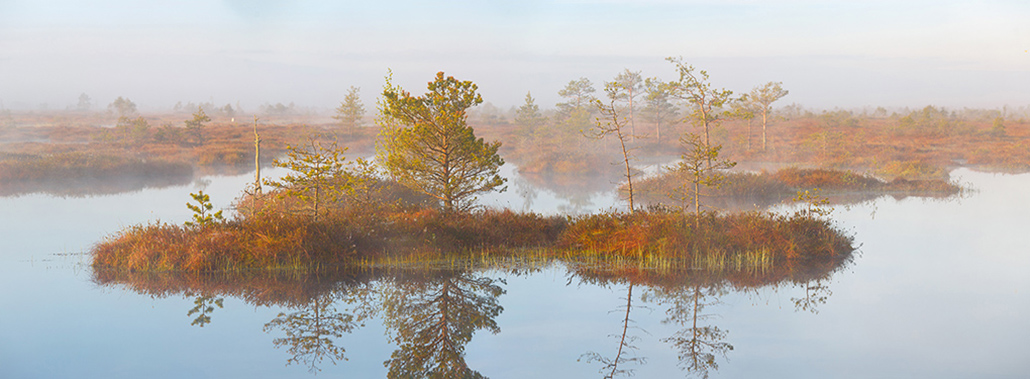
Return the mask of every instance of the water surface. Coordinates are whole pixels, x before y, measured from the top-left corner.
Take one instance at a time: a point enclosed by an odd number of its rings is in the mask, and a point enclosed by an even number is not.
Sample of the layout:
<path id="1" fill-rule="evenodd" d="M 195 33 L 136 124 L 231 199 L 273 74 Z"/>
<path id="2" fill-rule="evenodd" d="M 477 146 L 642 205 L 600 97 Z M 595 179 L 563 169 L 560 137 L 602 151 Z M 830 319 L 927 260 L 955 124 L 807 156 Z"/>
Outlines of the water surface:
<path id="1" fill-rule="evenodd" d="M 954 201 L 885 198 L 834 212 L 832 217 L 862 245 L 854 260 L 817 282 L 784 281 L 751 287 L 683 279 L 677 288 L 632 276 L 601 279 L 563 263 L 543 265 L 523 273 L 497 268 L 404 274 L 376 273 L 368 281 L 344 280 L 345 294 L 366 293 L 405 299 L 397 304 L 429 304 L 446 280 L 456 281 L 482 299 L 476 312 L 493 316 L 477 326 L 463 347 L 465 365 L 491 378 L 556 377 L 591 378 L 604 376 L 625 332 L 634 347 L 620 368 L 634 370 L 637 377 L 697 377 L 701 372 L 687 371 L 675 336 L 685 329 L 682 317 L 670 319 L 670 311 L 699 293 L 704 303 L 700 327 L 717 327 L 727 348 L 718 351 L 708 372 L 712 378 L 933 377 L 1025 377 L 1030 371 L 1030 351 L 1024 347 L 1030 333 L 1025 315 L 1030 313 L 1030 232 L 1030 175 L 999 175 L 960 170 L 953 173 L 980 191 Z M 256 377 L 277 378 L 324 376 L 385 377 L 394 356 L 411 337 L 397 338 L 398 331 L 418 328 L 397 326 L 382 309 L 331 340 L 347 360 L 295 361 L 289 345 L 275 342 L 290 335 L 280 314 L 302 316 L 332 304 L 331 315 L 356 313 L 343 295 L 325 299 L 312 280 L 276 287 L 295 295 L 294 301 L 262 301 L 196 280 L 160 294 L 129 281 L 106 285 L 97 284 L 83 252 L 103 237 L 128 225 L 159 220 L 178 224 L 189 219 L 188 194 L 203 186 L 217 207 L 227 207 L 252 176 L 208 177 L 209 182 L 108 196 L 63 199 L 39 194 L 0 199 L 0 334 L 0 378 Z M 556 191 L 530 187 L 538 193 L 532 209 L 553 213 L 573 209 L 592 211 L 616 206 L 614 193 L 601 191 L 581 199 L 565 199 Z M 205 288 L 213 296 L 200 302 L 214 308 L 203 328 L 195 323 L 199 313 L 189 314 Z M 483 200 L 519 209 L 525 206 L 518 190 Z M 811 299 L 815 310 L 797 306 L 798 299 Z M 395 316 L 416 310 L 393 310 Z"/>

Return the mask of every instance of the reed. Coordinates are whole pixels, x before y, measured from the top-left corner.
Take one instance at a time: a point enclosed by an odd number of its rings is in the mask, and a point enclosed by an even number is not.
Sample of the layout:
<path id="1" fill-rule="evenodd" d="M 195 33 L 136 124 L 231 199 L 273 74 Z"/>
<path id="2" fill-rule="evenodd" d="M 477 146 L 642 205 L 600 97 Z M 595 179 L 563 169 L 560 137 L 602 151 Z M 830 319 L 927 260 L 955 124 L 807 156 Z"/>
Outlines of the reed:
<path id="1" fill-rule="evenodd" d="M 511 263 L 585 259 L 631 260 L 647 267 L 678 267 L 685 264 L 705 270 L 761 272 L 777 262 L 842 256 L 852 252 L 851 240 L 825 220 L 803 215 L 781 216 L 756 212 L 729 215 L 705 214 L 700 229 L 683 213 L 667 211 L 599 214 L 574 218 L 550 217 L 506 211 L 485 211 L 463 214 L 447 213 L 436 209 L 415 207 L 385 207 L 372 211 L 368 209 L 340 209 L 328 212 L 316 222 L 305 216 L 269 210 L 283 205 L 271 200 L 264 209 L 240 220 L 189 227 L 160 223 L 130 227 L 93 247 L 93 267 L 146 271 L 233 272 L 254 269 L 287 270 L 313 270 L 345 266 L 400 266 L 430 262 L 446 264 L 469 259 L 495 262 L 502 258 Z"/>
<path id="2" fill-rule="evenodd" d="M 156 271 L 234 271 L 250 269 L 296 269 L 307 270 L 358 264 L 449 259 L 477 251 L 503 255 L 526 248 L 547 246 L 554 243 L 564 226 L 565 218 L 540 216 L 535 214 L 490 210 L 472 213 L 447 213 L 434 208 L 396 205 L 379 205 L 333 208 L 315 221 L 309 216 L 289 213 L 291 199 L 267 195 L 263 200 L 251 202 L 251 214 L 228 222 L 189 226 L 181 226 L 161 223 L 129 227 L 93 247 L 94 267 L 116 267 L 131 270 Z"/>
<path id="3" fill-rule="evenodd" d="M 560 240 L 560 246 L 589 255 L 619 255 L 639 258 L 656 257 L 689 259 L 700 268 L 723 270 L 736 261 L 742 267 L 746 261 L 751 267 L 764 265 L 772 262 L 849 254 L 852 250 L 852 239 L 833 227 L 829 221 L 810 215 L 777 215 L 759 212 L 752 212 L 724 215 L 705 213 L 699 227 L 693 224 L 693 220 L 683 213 L 667 211 L 651 211 L 634 214 L 613 213 L 585 216 L 573 221 Z"/>

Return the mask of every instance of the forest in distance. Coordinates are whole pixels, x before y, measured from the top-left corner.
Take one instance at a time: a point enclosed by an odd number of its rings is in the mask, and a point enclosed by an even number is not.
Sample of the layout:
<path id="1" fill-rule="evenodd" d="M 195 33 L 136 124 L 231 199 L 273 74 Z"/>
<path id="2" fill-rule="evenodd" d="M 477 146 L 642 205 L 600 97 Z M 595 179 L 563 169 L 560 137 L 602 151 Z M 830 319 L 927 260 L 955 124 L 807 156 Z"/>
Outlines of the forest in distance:
<path id="1" fill-rule="evenodd" d="M 674 82 L 642 77 L 639 72 L 628 69 L 599 84 L 585 78 L 572 79 L 557 94 L 564 100 L 551 106 L 537 103 L 529 92 L 523 104 L 505 110 L 489 104 L 489 99 L 467 110 L 468 122 L 480 138 L 501 143 L 499 153 L 506 161 L 517 165 L 521 174 L 546 188 L 580 190 L 585 186 L 618 182 L 621 175 L 610 164 L 622 160 L 612 135 L 597 141 L 584 135 L 596 126 L 600 113 L 595 101 L 607 101 L 603 85 L 614 82 L 622 88 L 612 103 L 626 123 L 627 146 L 637 161 L 667 162 L 683 152 L 678 138 L 688 132 L 703 133 L 708 144 L 722 146 L 721 155 L 749 171 L 773 170 L 788 166 L 850 170 L 884 179 L 946 179 L 948 170 L 962 165 L 990 171 L 1022 172 L 1030 169 L 1028 120 L 1030 116 L 1028 107 L 992 109 L 947 109 L 930 105 L 916 109 L 809 110 L 790 102 L 789 91 L 776 81 L 757 85 L 753 89 L 734 92 L 713 87 L 704 71 L 693 70 Z M 24 111 L 0 110 L 0 196 L 46 191 L 61 195 L 101 194 L 188 181 L 191 174 L 230 173 L 253 170 L 255 155 L 253 131 L 262 134 L 262 165 L 268 166 L 286 151 L 286 144 L 297 144 L 313 134 L 329 132 L 354 156 L 371 156 L 379 130 L 375 108 L 362 102 L 359 88 L 351 87 L 338 108 L 329 112 L 280 103 L 245 110 L 239 103 L 219 106 L 211 102 L 178 102 L 168 111 L 142 114 L 130 98 L 119 97 L 107 105 L 97 104 L 85 93 L 68 110 Z M 706 100 L 702 113 L 684 89 L 692 86 L 722 96 Z M 673 59 L 677 71 L 693 67 Z"/>

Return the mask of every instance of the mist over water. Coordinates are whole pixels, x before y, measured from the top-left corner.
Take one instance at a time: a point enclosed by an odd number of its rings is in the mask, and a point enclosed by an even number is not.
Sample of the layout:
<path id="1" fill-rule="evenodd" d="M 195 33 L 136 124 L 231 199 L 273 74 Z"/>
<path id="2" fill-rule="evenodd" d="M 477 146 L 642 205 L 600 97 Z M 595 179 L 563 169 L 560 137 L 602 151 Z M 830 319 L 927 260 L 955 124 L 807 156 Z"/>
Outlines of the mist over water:
<path id="1" fill-rule="evenodd" d="M 305 2 L 194 2 L 144 5 L 107 2 L 95 6 L 59 1 L 48 3 L 4 2 L 0 30 L 0 72 L 18 73 L 0 76 L 0 99 L 5 107 L 20 110 L 63 109 L 74 105 L 78 94 L 89 93 L 101 109 L 120 95 L 132 98 L 146 111 L 166 110 L 179 101 L 211 101 L 218 104 L 241 102 L 247 109 L 280 102 L 331 110 L 352 86 L 362 87 L 364 103 L 373 104 L 389 68 L 398 84 L 417 89 L 437 70 L 478 83 L 486 100 L 503 108 L 517 105 L 528 90 L 547 106 L 560 100 L 555 93 L 567 82 L 584 76 L 598 83 L 627 68 L 669 80 L 675 73 L 663 58 L 677 55 L 710 72 L 714 83 L 741 93 L 762 82 L 781 81 L 793 92 L 789 101 L 816 109 L 908 106 L 993 107 L 1024 105 L 1020 90 L 1030 82 L 1025 66 L 1029 57 L 1026 44 L 1017 38 L 1028 30 L 1021 22 L 1030 12 L 1026 5 L 1009 2 L 935 2 L 933 7 L 921 3 L 817 2 L 812 7 L 784 1 L 716 5 L 703 2 L 550 2 L 425 4 L 407 1 L 353 3 Z"/>
<path id="2" fill-rule="evenodd" d="M 1025 271 L 1030 267 L 1022 219 L 1030 209 L 1030 200 L 1021 195 L 1030 183 L 1030 175 L 1002 175 L 959 170 L 951 174 L 979 191 L 952 201 L 886 198 L 833 211 L 835 222 L 854 235 L 861 248 L 851 263 L 824 282 L 740 290 L 725 289 L 720 296 L 705 297 L 705 324 L 727 332 L 721 341 L 733 346 L 710 377 L 826 377 L 929 376 L 949 378 L 976 376 L 1017 376 L 1029 369 L 1022 344 L 1030 335 L 1021 316 L 1030 310 Z M 251 175 L 209 177 L 189 185 L 88 198 L 64 198 L 41 195 L 0 198 L 0 234 L 5 243 L 0 252 L 0 302 L 20 311 L 1 314 L 0 374 L 9 377 L 129 377 L 191 374 L 196 376 L 313 377 L 304 363 L 286 364 L 293 354 L 272 342 L 284 336 L 282 328 L 262 329 L 280 313 L 300 315 L 309 307 L 298 305 L 256 306 L 243 299 L 226 295 L 204 327 L 190 326 L 198 314 L 189 314 L 197 297 L 176 292 L 154 298 L 125 286 L 97 286 L 83 252 L 103 236 L 133 224 L 159 220 L 178 224 L 190 217 L 184 205 L 189 193 L 204 188 L 218 208 L 226 208 Z M 621 331 L 629 282 L 618 280 L 601 286 L 581 278 L 606 276 L 579 269 L 571 278 L 567 268 L 553 267 L 521 275 L 489 270 L 472 275 L 492 279 L 505 292 L 494 299 L 504 310 L 494 318 L 500 333 L 479 330 L 465 348 L 467 366 L 491 378 L 512 378 L 560 373 L 565 377 L 597 377 L 602 363 L 576 361 L 589 351 L 612 357 Z M 647 364 L 625 364 L 641 377 L 686 377 L 675 349 L 660 340 L 681 330 L 679 324 L 663 323 L 667 305 L 657 305 L 657 287 L 638 280 L 633 288 L 630 336 L 639 338 L 634 356 L 647 357 Z M 386 376 L 384 363 L 398 347 L 382 337 L 388 331 L 376 317 L 364 327 L 331 339 L 346 350 L 347 361 L 318 363 L 322 375 Z M 793 301 L 807 295 L 826 296 L 814 312 L 796 309 Z M 530 209 L 545 212 L 552 206 L 540 201 Z M 338 312 L 349 312 L 342 302 L 334 306 Z M 594 207 L 607 205 L 595 196 Z M 790 360 L 783 356 L 805 357 L 809 360 Z"/>
<path id="3" fill-rule="evenodd" d="M 42 181 L 0 181 L 0 378 L 251 377 L 255 378 L 386 377 L 389 371 L 413 372 L 444 360 L 493 378 L 592 378 L 629 369 L 639 377 L 785 378 L 868 377 L 1021 377 L 1030 372 L 1026 315 L 1030 313 L 1030 234 L 1025 232 L 1030 211 L 1030 174 L 991 174 L 960 168 L 950 178 L 975 189 L 944 199 L 863 194 L 851 204 L 836 206 L 830 218 L 861 247 L 845 259 L 808 265 L 772 265 L 756 257 L 748 264 L 692 263 L 690 270 L 594 261 L 451 262 L 413 270 L 386 267 L 314 277 L 294 272 L 242 272 L 237 275 L 94 271 L 89 251 L 99 242 L 133 226 L 160 223 L 180 225 L 194 216 L 185 204 L 200 190 L 232 218 L 234 201 L 253 180 L 249 118 L 261 117 L 264 156 L 316 129 L 353 145 L 349 156 L 371 156 L 376 104 L 389 72 L 395 84 L 418 95 L 437 71 L 476 83 L 485 103 L 469 111 L 478 136 L 502 142 L 507 191 L 482 194 L 477 201 L 482 207 L 573 216 L 627 210 L 613 142 L 583 141 L 594 117 L 557 118 L 566 84 L 587 77 L 597 90 L 622 71 L 670 81 L 678 76 L 666 57 L 678 57 L 711 75 L 711 85 L 743 94 L 763 83 L 781 82 L 790 94 L 775 104 L 777 118 L 769 149 L 758 150 L 758 126 L 732 119 L 712 131 L 729 156 L 756 170 L 788 164 L 852 167 L 888 175 L 910 169 L 917 175 L 946 176 L 953 165 L 1025 169 L 1029 71 L 1030 4 L 1012 1 L 678 1 L 308 2 L 224 0 L 159 3 L 0 0 L 0 162 L 28 157 L 51 159 L 62 151 L 147 162 L 160 156 L 188 168 L 165 175 L 110 175 L 84 179 L 58 173 Z M 675 159 L 678 133 L 700 130 L 688 121 L 659 120 L 637 126 L 665 137 L 634 141 L 642 176 Z M 427 348 L 433 325 L 419 324 L 444 307 L 457 313 L 452 350 Z M 359 87 L 366 114 L 364 127 L 347 129 L 330 118 L 352 86 Z M 160 134 L 181 129 L 201 105 L 210 113 L 213 142 L 176 133 L 178 140 Z M 514 115 L 530 92 L 546 121 L 520 124 Z M 108 106 L 118 97 L 133 101 L 139 110 L 122 115 Z M 262 167 L 262 178 L 279 179 L 286 170 Z M 149 126 L 134 136 L 123 120 Z M 782 204 L 771 211 L 786 214 L 800 208 Z"/>

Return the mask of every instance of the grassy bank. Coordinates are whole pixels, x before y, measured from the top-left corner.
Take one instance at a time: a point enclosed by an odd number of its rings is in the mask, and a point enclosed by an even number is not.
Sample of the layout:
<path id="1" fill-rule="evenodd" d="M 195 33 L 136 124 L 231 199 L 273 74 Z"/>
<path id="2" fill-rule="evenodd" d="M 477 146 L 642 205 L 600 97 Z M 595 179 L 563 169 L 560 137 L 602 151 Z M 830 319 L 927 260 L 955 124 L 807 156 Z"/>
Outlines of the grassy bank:
<path id="1" fill-rule="evenodd" d="M 448 252 L 463 252 L 487 249 L 506 249 L 548 246 L 556 240 L 565 223 L 565 218 L 516 213 L 509 211 L 489 211 L 461 214 L 449 214 L 433 208 L 413 207 L 386 207 L 375 210 L 361 208 L 334 210 L 326 213 L 314 222 L 310 216 L 263 210 L 248 217 L 226 222 L 194 227 L 165 224 L 151 224 L 130 227 L 96 245 L 93 250 L 94 266 L 150 271 L 184 270 L 189 271 L 234 271 L 258 268 L 265 269 L 319 269 L 401 257 L 434 258 Z"/>
<path id="2" fill-rule="evenodd" d="M 844 170 L 788 168 L 773 172 L 734 172 L 725 174 L 726 180 L 717 188 L 701 187 L 702 204 L 711 208 L 729 210 L 764 208 L 794 199 L 799 192 L 816 190 L 834 203 L 855 203 L 887 195 L 901 198 L 912 196 L 942 198 L 960 193 L 963 189 L 956 184 L 942 179 L 919 179 L 913 180 L 898 178 L 889 181 Z M 644 203 L 674 205 L 693 204 L 689 177 L 677 172 L 666 172 L 660 175 L 645 178 L 635 183 L 635 192 Z"/>
<path id="3" fill-rule="evenodd" d="M 86 195 L 112 193 L 152 187 L 187 184 L 193 179 L 193 168 L 186 163 L 79 152 L 70 152 L 44 155 L 24 154 L 0 154 L 0 196 L 6 196 L 37 192 L 45 192 L 60 195 Z"/>
<path id="4" fill-rule="evenodd" d="M 472 253 L 511 256 L 546 253 L 566 257 L 604 256 L 657 259 L 691 265 L 738 265 L 759 262 L 785 262 L 848 255 L 853 249 L 850 239 L 824 219 L 804 215 L 782 216 L 760 213 L 726 215 L 706 214 L 699 227 L 695 227 L 693 218 L 678 212 L 657 210 L 632 214 L 612 213 L 572 218 L 491 210 L 468 213 L 447 213 L 430 207 L 412 206 L 382 206 L 374 208 L 341 208 L 328 211 L 316 221 L 310 217 L 265 209 L 235 220 L 192 227 L 167 224 L 151 224 L 130 227 L 96 245 L 92 251 L 94 267 L 149 271 L 179 271 L 202 272 L 266 269 L 308 270 L 384 262 L 416 262 Z"/>
<path id="5" fill-rule="evenodd" d="M 129 130 L 124 127 L 62 126 L 22 128 L 12 128 L 2 133 L 13 141 L 0 145 L 0 196 L 39 192 L 68 195 L 103 194 L 137 190 L 141 188 L 186 184 L 192 179 L 194 173 L 241 173 L 254 170 L 255 161 L 254 128 L 250 125 L 214 124 L 205 126 L 201 141 L 189 134 L 178 124 L 150 126 L 144 122 L 144 127 Z M 317 135 L 325 139 L 344 140 L 360 152 L 369 154 L 376 131 L 372 128 L 357 128 L 347 129 L 299 125 L 258 125 L 257 130 L 261 138 L 261 165 L 267 166 L 284 153 L 287 145 Z"/>

